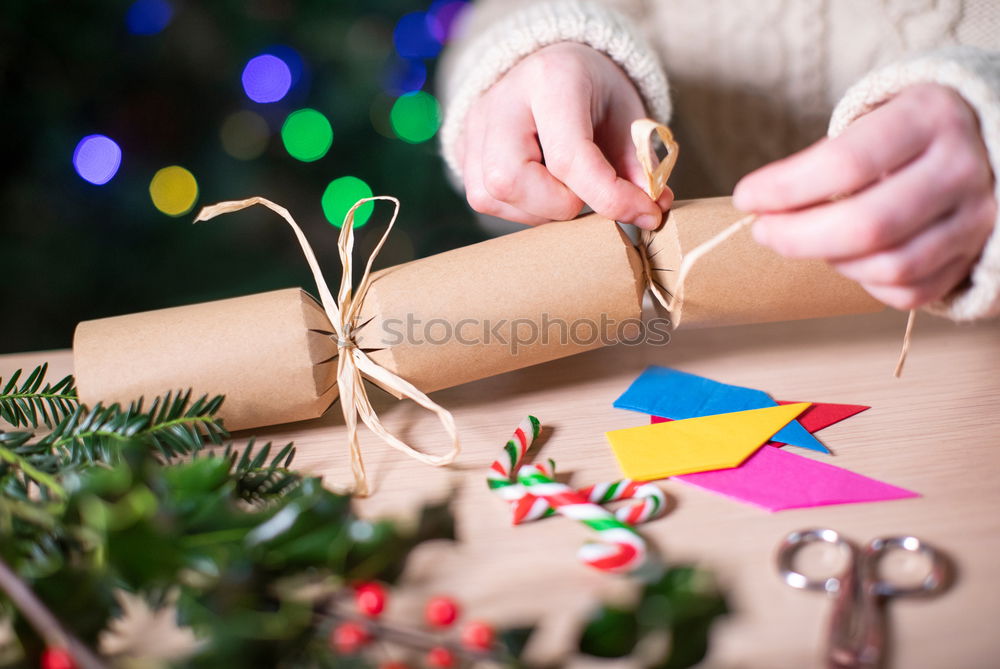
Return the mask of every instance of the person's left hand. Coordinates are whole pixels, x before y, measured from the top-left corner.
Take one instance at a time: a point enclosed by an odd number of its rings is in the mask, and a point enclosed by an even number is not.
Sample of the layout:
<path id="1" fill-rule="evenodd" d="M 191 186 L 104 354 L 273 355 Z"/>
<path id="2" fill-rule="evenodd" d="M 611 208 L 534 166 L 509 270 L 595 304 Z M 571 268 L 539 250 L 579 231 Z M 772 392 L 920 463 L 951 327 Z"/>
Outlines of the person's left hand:
<path id="1" fill-rule="evenodd" d="M 734 206 L 760 215 L 752 230 L 757 241 L 788 257 L 825 259 L 844 275 L 855 280 L 880 301 L 900 309 L 912 309 L 946 296 L 966 279 L 991 233 L 998 213 L 993 189 L 993 176 L 974 112 L 956 92 L 940 85 L 929 84 L 910 87 L 879 108 L 857 119 L 839 137 L 823 140 L 794 155 L 761 168 L 743 178 L 734 190 Z"/>

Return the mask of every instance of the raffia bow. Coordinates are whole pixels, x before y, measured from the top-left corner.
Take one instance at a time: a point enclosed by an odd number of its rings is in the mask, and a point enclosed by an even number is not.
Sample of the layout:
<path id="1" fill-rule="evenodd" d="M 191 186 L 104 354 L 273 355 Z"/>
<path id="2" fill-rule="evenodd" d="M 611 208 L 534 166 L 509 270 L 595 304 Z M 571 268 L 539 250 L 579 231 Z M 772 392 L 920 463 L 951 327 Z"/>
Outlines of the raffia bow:
<path id="1" fill-rule="evenodd" d="M 460 452 L 460 441 L 452 414 L 406 380 L 375 363 L 356 344 L 353 338 L 361 308 L 371 282 L 372 265 L 394 226 L 400 207 L 399 200 L 389 196 L 377 196 L 358 200 L 346 215 L 339 235 L 338 248 L 343 268 L 337 299 L 333 297 L 311 246 L 302 230 L 285 208 L 261 197 L 222 202 L 202 208 L 194 222 L 206 221 L 222 214 L 231 213 L 256 205 L 264 206 L 281 216 L 294 231 L 314 278 L 323 308 L 335 332 L 338 351 L 337 382 L 340 401 L 347 429 L 352 471 L 355 483 L 353 493 L 365 497 L 370 491 L 357 432 L 359 415 L 365 425 L 392 447 L 421 462 L 434 466 L 443 466 L 452 463 Z M 437 416 L 451 440 L 451 450 L 442 456 L 428 455 L 413 448 L 386 429 L 371 405 L 364 382 L 365 378 L 414 401 Z M 354 242 L 354 218 L 356 210 L 365 204 L 379 200 L 393 203 L 394 211 L 385 231 L 369 257 L 357 289 L 352 286 L 352 261 Z"/>
<path id="2" fill-rule="evenodd" d="M 675 294 L 671 295 L 654 274 L 658 271 L 673 271 L 667 268 L 662 269 L 654 267 L 650 259 L 649 248 L 656 231 L 642 229 L 637 245 L 647 286 L 653 296 L 667 311 L 676 322 L 680 322 L 683 306 L 683 296 L 686 279 L 692 268 L 702 257 L 744 228 L 752 225 L 757 218 L 756 214 L 749 214 L 730 225 L 686 254 L 677 271 Z M 655 201 L 659 200 L 677 160 L 679 147 L 668 127 L 650 119 L 639 119 L 632 123 L 631 134 L 637 157 L 647 179 L 646 192 Z M 916 310 L 910 310 L 908 316 L 900 353 L 893 373 L 895 377 L 900 378 L 907 357 L 916 316 Z M 667 152 L 665 158 L 654 166 L 655 155 L 651 141 L 654 132 L 659 138 Z"/>

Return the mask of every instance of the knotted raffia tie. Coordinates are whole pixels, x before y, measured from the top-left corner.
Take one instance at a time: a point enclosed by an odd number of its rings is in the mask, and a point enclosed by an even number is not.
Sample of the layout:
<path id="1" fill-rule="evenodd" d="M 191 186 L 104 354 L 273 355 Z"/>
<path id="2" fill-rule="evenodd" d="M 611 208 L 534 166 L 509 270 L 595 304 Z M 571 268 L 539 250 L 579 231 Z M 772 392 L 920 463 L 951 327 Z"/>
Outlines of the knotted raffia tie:
<path id="1" fill-rule="evenodd" d="M 677 272 L 674 295 L 670 294 L 654 275 L 655 269 L 650 259 L 649 248 L 656 232 L 642 229 L 637 245 L 647 286 L 654 298 L 667 310 L 674 322 L 679 322 L 682 314 L 684 289 L 687 277 L 693 267 L 702 257 L 743 229 L 753 224 L 757 218 L 756 214 L 749 214 L 731 224 L 709 239 L 700 244 L 685 255 Z M 637 158 L 647 178 L 646 192 L 656 202 L 665 188 L 670 175 L 676 163 L 679 148 L 669 128 L 650 119 L 640 119 L 633 122 L 631 132 Z M 916 310 L 910 310 L 900 352 L 894 372 L 895 377 L 900 377 L 907 357 L 916 316 Z M 655 153 L 651 141 L 655 132 L 666 149 L 666 156 L 654 166 Z"/>
<path id="2" fill-rule="evenodd" d="M 194 222 L 209 220 L 219 215 L 237 211 L 260 204 L 281 216 L 293 229 L 315 280 L 323 308 L 334 329 L 338 349 L 337 364 L 337 383 L 340 401 L 347 429 L 352 471 L 355 483 L 354 493 L 362 497 L 370 493 L 357 433 L 357 417 L 384 441 L 396 449 L 423 463 L 440 467 L 453 462 L 460 452 L 460 442 L 452 414 L 429 398 L 409 382 L 372 361 L 355 343 L 353 337 L 363 302 L 370 285 L 372 265 L 391 231 L 398 215 L 400 204 L 396 198 L 384 195 L 359 200 L 345 216 L 338 243 L 339 254 L 343 267 L 337 300 L 331 293 L 309 242 L 286 208 L 260 197 L 224 202 L 202 208 Z M 380 421 L 370 402 L 364 382 L 365 378 L 414 401 L 437 416 L 451 440 L 451 450 L 443 456 L 432 456 L 416 450 L 388 431 Z M 394 211 L 385 231 L 369 257 L 356 291 L 352 285 L 352 267 L 354 214 L 361 205 L 383 199 L 394 204 Z"/>

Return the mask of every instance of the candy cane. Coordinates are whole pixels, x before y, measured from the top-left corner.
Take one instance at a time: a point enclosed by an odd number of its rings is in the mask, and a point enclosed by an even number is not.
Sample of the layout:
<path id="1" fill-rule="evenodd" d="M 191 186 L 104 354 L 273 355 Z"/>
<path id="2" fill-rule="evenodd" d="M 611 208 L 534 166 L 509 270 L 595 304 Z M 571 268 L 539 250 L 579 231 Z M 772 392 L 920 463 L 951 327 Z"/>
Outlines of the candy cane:
<path id="1" fill-rule="evenodd" d="M 589 501 L 601 505 L 620 500 L 635 499 L 639 501 L 616 510 L 615 515 L 620 521 L 632 525 L 646 522 L 663 514 L 666 510 L 666 496 L 657 485 L 625 479 L 614 482 L 600 483 L 577 490 Z M 546 501 L 530 494 L 523 488 L 525 495 L 511 501 L 514 525 L 554 515 L 556 513 Z"/>
<path id="2" fill-rule="evenodd" d="M 615 572 L 627 572 L 636 570 L 646 562 L 646 544 L 634 529 L 597 504 L 591 502 L 583 495 L 566 485 L 555 481 L 536 465 L 528 464 L 520 467 L 517 474 L 519 482 L 532 494 L 543 499 L 560 514 L 583 523 L 598 533 L 601 541 L 585 544 L 577 555 L 584 563 L 601 570 Z"/>
<path id="3" fill-rule="evenodd" d="M 507 501 L 514 501 L 524 496 L 524 491 L 522 487 L 515 479 L 515 475 L 524 458 L 527 451 L 540 431 L 540 423 L 538 419 L 529 415 L 519 424 L 510 440 L 505 444 L 503 456 L 492 463 L 487 473 L 487 481 L 489 488 L 501 498 Z"/>

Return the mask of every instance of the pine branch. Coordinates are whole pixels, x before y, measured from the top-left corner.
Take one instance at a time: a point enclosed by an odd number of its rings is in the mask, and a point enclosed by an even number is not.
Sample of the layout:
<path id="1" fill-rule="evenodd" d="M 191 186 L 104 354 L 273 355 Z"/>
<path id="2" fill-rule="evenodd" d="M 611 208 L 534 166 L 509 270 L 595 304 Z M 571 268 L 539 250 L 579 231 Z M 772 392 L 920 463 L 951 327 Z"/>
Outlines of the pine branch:
<path id="1" fill-rule="evenodd" d="M 26 457 L 18 453 L 17 450 L 24 447 L 33 434 L 21 432 L 10 433 L 0 432 L 0 462 L 23 473 L 23 475 L 39 486 L 47 489 L 57 497 L 66 498 L 66 493 L 64 489 L 51 474 L 41 471 Z M 28 492 L 27 481 L 22 481 L 21 488 L 24 493 Z M 6 473 L 0 471 L 0 475 Z"/>
<path id="2" fill-rule="evenodd" d="M 125 414 L 149 416 L 149 423 L 141 432 L 141 436 L 148 436 L 164 458 L 170 460 L 200 451 L 206 443 L 218 444 L 229 435 L 216 415 L 225 398 L 221 395 L 210 398 L 206 394 L 190 403 L 191 390 L 155 398 L 151 404 L 148 411 L 144 411 L 142 398 L 130 405 Z"/>
<path id="3" fill-rule="evenodd" d="M 223 402 L 222 395 L 211 398 L 204 396 L 192 403 L 188 391 L 155 398 L 146 411 L 141 399 L 123 410 L 116 404 L 107 407 L 98 405 L 91 409 L 81 405 L 56 425 L 51 432 L 40 440 L 37 445 L 41 452 L 59 454 L 67 464 L 114 462 L 120 445 L 129 440 L 147 440 L 167 462 L 200 451 L 206 442 L 219 443 L 228 433 L 215 415 Z"/>
<path id="4" fill-rule="evenodd" d="M 19 388 L 17 384 L 24 370 L 16 370 L 6 384 L 0 379 L 0 418 L 15 427 L 28 426 L 36 429 L 39 425 L 39 418 L 45 426 L 50 428 L 73 411 L 79 404 L 73 376 L 68 375 L 54 384 L 47 383 L 43 386 L 48 367 L 46 363 L 35 368 Z"/>
<path id="5" fill-rule="evenodd" d="M 289 492 L 301 483 L 302 476 L 288 469 L 296 453 L 292 443 L 288 443 L 268 462 L 272 444 L 268 442 L 254 454 L 255 440 L 251 439 L 239 454 L 232 443 L 228 444 L 223 454 L 231 463 L 231 471 L 236 477 L 235 481 L 238 495 L 244 500 L 250 502 L 260 502 L 277 498 Z"/>

